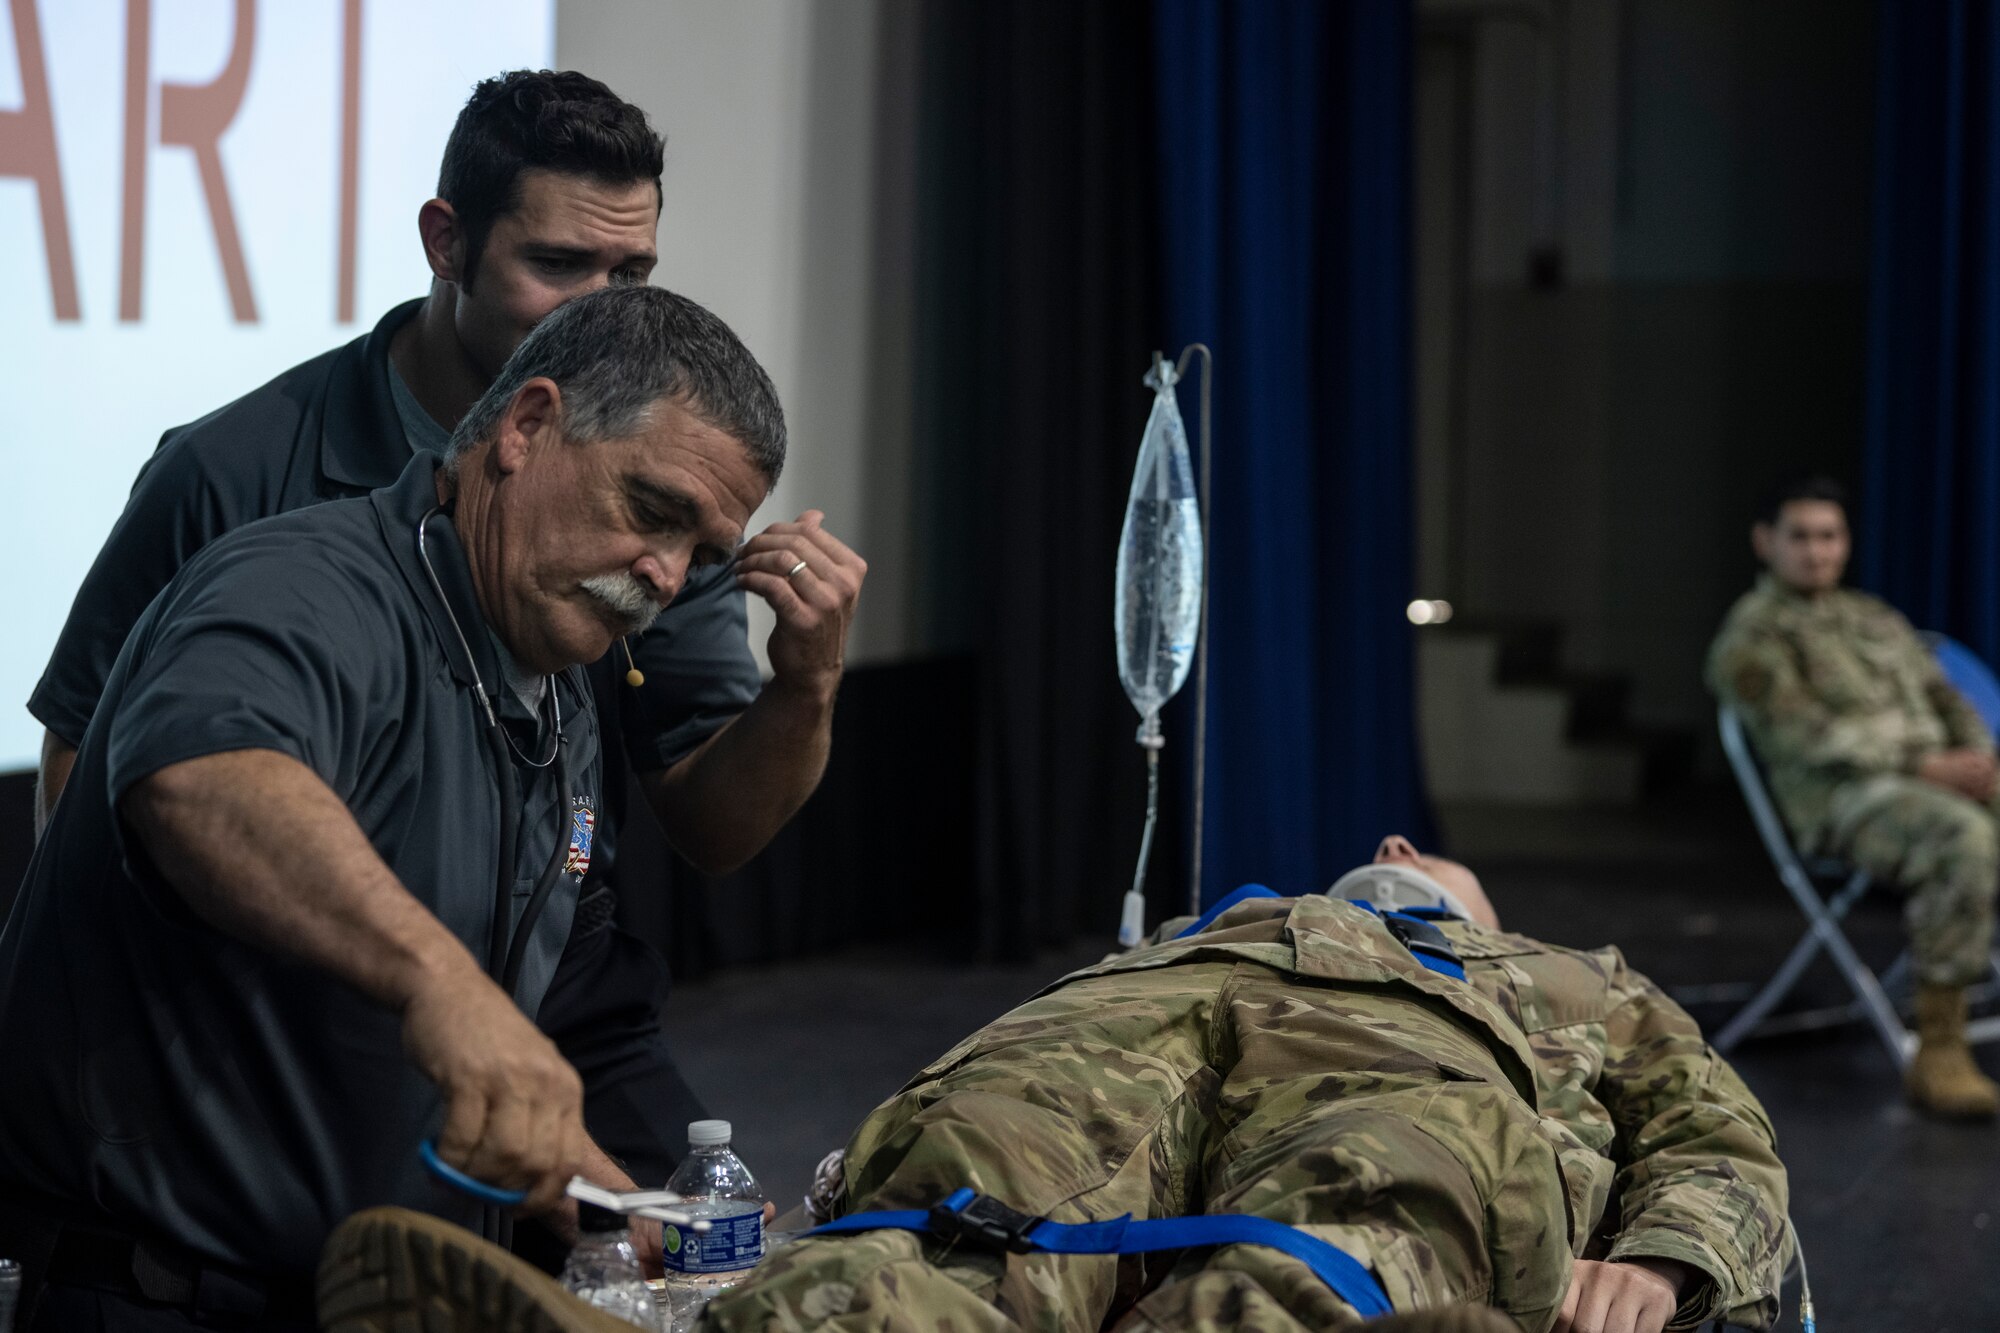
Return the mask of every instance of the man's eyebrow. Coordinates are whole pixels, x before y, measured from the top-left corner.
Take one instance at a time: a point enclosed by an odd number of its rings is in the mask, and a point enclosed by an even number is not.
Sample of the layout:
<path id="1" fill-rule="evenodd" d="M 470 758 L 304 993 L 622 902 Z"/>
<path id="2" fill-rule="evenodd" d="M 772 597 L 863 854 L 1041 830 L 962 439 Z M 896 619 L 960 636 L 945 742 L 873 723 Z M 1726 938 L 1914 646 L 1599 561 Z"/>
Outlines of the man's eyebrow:
<path id="1" fill-rule="evenodd" d="M 614 254 L 614 251 L 541 242 L 531 240 L 524 244 L 524 249 L 534 257 L 578 261 L 588 261 Z M 619 252 L 615 252 L 620 264 L 638 261 L 657 262 L 657 253 L 649 247 Z"/>
<path id="2" fill-rule="evenodd" d="M 700 518 L 700 508 L 692 498 L 681 492 L 640 476 L 628 476 L 625 482 L 628 494 L 665 512 L 671 517 L 686 526 L 694 526 Z"/>
<path id="3" fill-rule="evenodd" d="M 665 512 L 672 520 L 689 529 L 698 527 L 702 518 L 700 506 L 684 493 L 641 476 L 631 475 L 624 479 L 629 497 Z M 732 558 L 736 552 L 712 542 L 706 542 L 702 545 L 719 558 Z M 744 538 L 740 533 L 732 544 L 739 548 Z"/>

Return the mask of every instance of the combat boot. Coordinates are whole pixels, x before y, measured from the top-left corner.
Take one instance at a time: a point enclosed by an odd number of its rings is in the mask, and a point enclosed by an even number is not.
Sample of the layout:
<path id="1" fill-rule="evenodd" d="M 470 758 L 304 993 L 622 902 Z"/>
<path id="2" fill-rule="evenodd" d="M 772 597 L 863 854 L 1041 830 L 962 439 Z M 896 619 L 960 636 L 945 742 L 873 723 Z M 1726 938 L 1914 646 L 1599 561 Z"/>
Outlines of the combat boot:
<path id="1" fill-rule="evenodd" d="M 1358 1327 L 1369 1333 L 1519 1333 L 1520 1327 L 1514 1320 L 1496 1309 L 1485 1306 L 1459 1306 L 1395 1314 L 1371 1321 Z"/>
<path id="2" fill-rule="evenodd" d="M 395 1207 L 380 1207 L 355 1214 L 335 1229 L 324 1247 L 317 1277 L 317 1316 L 322 1333 L 567 1333 L 633 1333 L 633 1325 L 584 1303 L 534 1266 L 462 1228 L 435 1217 Z"/>
<path id="3" fill-rule="evenodd" d="M 2000 1089 L 1978 1069 L 1966 1040 L 1966 995 L 1963 987 L 1919 985 L 1916 998 L 1920 1046 L 1906 1072 L 1907 1098 L 1918 1108 L 1938 1116 L 1959 1119 L 1992 1118 L 2000 1108 Z"/>

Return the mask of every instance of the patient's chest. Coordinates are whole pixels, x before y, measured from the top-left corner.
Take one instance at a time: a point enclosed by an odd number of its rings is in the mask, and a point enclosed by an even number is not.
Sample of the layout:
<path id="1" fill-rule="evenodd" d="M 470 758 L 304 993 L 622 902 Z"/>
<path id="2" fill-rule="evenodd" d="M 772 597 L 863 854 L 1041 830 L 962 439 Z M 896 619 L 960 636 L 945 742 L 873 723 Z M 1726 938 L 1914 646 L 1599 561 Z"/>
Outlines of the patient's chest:
<path id="1" fill-rule="evenodd" d="M 1560 1157 L 1572 1211 L 1573 1237 L 1580 1246 L 1604 1211 L 1616 1169 L 1610 1155 L 1617 1129 L 1606 1107 L 1595 1096 L 1605 1061 L 1608 960 L 1593 954 L 1508 951 L 1506 936 L 1497 936 L 1483 944 L 1460 945 L 1467 964 L 1467 980 L 1518 1022 L 1533 1056 L 1541 1123 Z"/>

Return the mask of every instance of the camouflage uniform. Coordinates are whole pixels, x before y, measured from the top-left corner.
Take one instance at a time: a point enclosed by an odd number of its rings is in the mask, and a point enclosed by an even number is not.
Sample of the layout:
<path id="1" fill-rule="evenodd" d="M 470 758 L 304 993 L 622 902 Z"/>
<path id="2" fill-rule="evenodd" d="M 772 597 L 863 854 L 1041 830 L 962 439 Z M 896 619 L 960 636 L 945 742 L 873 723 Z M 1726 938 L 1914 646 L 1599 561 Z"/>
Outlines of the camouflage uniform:
<path id="1" fill-rule="evenodd" d="M 1999 797 L 1990 808 L 1913 776 L 1922 757 L 1949 748 L 1993 749 L 1993 739 L 1972 706 L 1945 680 L 1932 656 L 1902 616 L 1878 599 L 1846 589 L 1809 598 L 1792 592 L 1768 574 L 1731 609 L 1710 652 L 1707 677 L 1717 696 L 1740 713 L 1768 773 L 1772 795 L 1802 850 L 1846 859 L 1907 893 L 1906 922 L 1918 979 L 1935 986 L 1964 986 L 1982 978 L 1991 948 L 1996 887 L 2000 887 Z"/>
<path id="2" fill-rule="evenodd" d="M 925 1207 L 962 1185 L 1061 1222 L 1243 1211 L 1299 1225 L 1370 1266 L 1398 1309 L 1492 1302 L 1538 1333 L 1558 1314 L 1575 1257 L 1668 1257 L 1701 1270 L 1673 1324 L 1680 1329 L 1729 1309 L 1746 1322 L 1768 1323 L 1780 1277 L 1787 1186 L 1764 1111 L 1685 1014 L 1611 950 L 1578 953 L 1459 921 L 1444 926 L 1468 968 L 1465 982 L 1424 969 L 1374 915 L 1342 901 L 1315 897 L 1240 903 L 1198 936 L 1154 944 L 1074 974 L 947 1052 L 862 1124 L 846 1151 L 848 1210 Z M 773 1253 L 753 1281 L 711 1305 L 709 1329 L 1093 1330 L 1111 1318 L 1119 1329 L 1326 1329 L 1353 1323 L 1355 1314 L 1297 1260 L 1254 1245 L 1141 1257 L 990 1255 L 893 1230 L 804 1240 Z"/>

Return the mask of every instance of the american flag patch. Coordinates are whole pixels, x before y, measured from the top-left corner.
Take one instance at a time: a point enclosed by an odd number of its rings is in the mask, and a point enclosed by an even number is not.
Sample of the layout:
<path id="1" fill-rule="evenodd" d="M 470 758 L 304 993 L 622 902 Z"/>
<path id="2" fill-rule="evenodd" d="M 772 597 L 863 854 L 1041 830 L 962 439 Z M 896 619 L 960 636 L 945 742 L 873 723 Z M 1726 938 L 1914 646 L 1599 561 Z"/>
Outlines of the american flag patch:
<path id="1" fill-rule="evenodd" d="M 576 798 L 572 813 L 571 835 L 564 866 L 564 873 L 581 878 L 587 871 L 590 863 L 594 829 L 594 814 L 583 798 Z"/>

